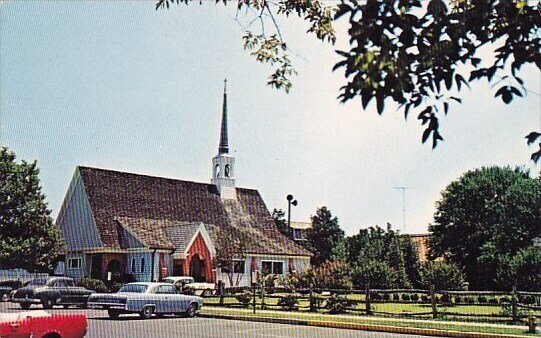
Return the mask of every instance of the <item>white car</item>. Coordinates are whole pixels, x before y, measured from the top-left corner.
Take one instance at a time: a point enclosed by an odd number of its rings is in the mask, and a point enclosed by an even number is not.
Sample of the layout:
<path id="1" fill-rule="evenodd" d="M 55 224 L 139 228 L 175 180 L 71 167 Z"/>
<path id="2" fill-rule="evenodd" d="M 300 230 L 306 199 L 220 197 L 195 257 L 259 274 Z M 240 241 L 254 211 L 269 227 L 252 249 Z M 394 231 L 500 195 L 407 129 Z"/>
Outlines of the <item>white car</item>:
<path id="1" fill-rule="evenodd" d="M 193 277 L 187 276 L 168 276 L 161 281 L 164 283 L 168 283 L 173 284 L 180 290 L 186 287 L 194 290 L 198 294 L 205 296 L 209 296 L 213 294 L 216 288 L 215 284 L 211 283 L 199 282 L 195 282 Z"/>

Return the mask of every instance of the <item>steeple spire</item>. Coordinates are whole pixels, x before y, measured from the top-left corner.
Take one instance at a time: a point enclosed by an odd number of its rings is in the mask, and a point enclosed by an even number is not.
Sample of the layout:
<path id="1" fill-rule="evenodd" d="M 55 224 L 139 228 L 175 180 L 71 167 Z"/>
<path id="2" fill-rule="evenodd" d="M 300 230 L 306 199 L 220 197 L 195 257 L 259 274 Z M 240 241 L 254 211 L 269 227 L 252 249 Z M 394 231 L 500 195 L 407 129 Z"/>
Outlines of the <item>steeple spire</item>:
<path id="1" fill-rule="evenodd" d="M 221 131 L 219 149 L 219 154 L 225 154 L 229 153 L 228 141 L 227 118 L 227 79 L 225 79 L 224 82 L 223 106 L 222 113 L 222 118 Z"/>

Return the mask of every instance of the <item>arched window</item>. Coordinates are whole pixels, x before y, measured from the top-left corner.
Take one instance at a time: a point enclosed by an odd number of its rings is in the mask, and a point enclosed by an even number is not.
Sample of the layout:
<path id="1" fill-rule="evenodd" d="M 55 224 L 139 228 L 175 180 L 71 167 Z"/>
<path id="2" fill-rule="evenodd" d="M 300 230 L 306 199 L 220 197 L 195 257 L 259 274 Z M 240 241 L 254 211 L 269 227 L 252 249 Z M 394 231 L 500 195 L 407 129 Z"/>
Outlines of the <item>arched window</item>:
<path id="1" fill-rule="evenodd" d="M 145 258 L 143 257 L 141 257 L 141 263 L 140 272 L 143 273 L 144 273 L 145 267 Z"/>
<path id="2" fill-rule="evenodd" d="M 136 272 L 136 261 L 135 256 L 133 259 L 132 257 L 131 266 L 131 272 L 134 273 Z"/>
<path id="3" fill-rule="evenodd" d="M 225 177 L 228 178 L 230 177 L 230 166 L 231 165 L 227 164 L 225 166 Z"/>

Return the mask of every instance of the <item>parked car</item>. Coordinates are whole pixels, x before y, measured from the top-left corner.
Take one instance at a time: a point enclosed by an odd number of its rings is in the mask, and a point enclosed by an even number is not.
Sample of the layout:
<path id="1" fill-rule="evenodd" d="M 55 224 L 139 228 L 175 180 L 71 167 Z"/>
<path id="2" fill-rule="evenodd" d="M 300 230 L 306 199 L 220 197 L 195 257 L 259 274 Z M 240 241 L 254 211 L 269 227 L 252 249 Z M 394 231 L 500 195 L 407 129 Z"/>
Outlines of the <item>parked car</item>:
<path id="1" fill-rule="evenodd" d="M 187 288 L 194 290 L 194 293 L 205 296 L 209 296 L 215 292 L 216 288 L 215 284 L 213 283 L 195 282 L 194 278 L 190 276 L 170 276 L 163 279 L 162 282 L 174 284 L 177 288 L 177 289 L 181 291 Z"/>
<path id="2" fill-rule="evenodd" d="M 40 278 L 34 279 L 12 293 L 11 301 L 20 304 L 21 308 L 25 309 L 29 309 L 32 304 L 42 304 L 43 308 L 50 309 L 56 305 L 62 305 L 66 308 L 71 305 L 85 306 L 88 298 L 95 291 L 76 286 L 72 278 L 64 277 L 50 277 L 48 278 Z"/>
<path id="3" fill-rule="evenodd" d="M 120 314 L 134 313 L 138 313 L 142 318 L 147 319 L 151 318 L 153 314 L 160 316 L 167 314 L 183 314 L 189 317 L 194 317 L 203 304 L 203 298 L 196 296 L 192 296 L 179 294 L 174 285 L 166 283 L 144 282 L 127 283 L 115 294 L 94 294 L 89 297 L 87 305 L 91 308 L 102 308 L 108 310 L 108 314 L 110 318 L 114 319 L 118 318 Z"/>
<path id="4" fill-rule="evenodd" d="M 71 338 L 80 338 L 85 336 L 88 328 L 88 324 L 86 316 L 82 314 L 64 314 L 52 315 L 42 310 L 29 311 L 16 313 L 0 313 L 0 337 L 12 338 L 21 337 L 46 338 L 50 337 Z"/>

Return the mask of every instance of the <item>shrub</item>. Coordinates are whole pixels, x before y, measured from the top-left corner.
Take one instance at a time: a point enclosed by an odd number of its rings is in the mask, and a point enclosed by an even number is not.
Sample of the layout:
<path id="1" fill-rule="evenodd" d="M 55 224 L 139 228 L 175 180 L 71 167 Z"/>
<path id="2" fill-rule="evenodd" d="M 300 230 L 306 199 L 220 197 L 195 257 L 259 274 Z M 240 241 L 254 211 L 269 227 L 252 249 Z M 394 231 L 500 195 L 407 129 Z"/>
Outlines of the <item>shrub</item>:
<path id="1" fill-rule="evenodd" d="M 390 299 L 390 294 L 386 293 L 382 294 L 382 300 L 387 301 L 391 300 Z"/>
<path id="2" fill-rule="evenodd" d="M 397 287 L 397 272 L 386 262 L 372 259 L 365 261 L 354 266 L 350 273 L 354 287 L 357 288 L 364 289 L 367 284 L 369 284 L 371 288 L 378 289 L 385 289 Z"/>
<path id="3" fill-rule="evenodd" d="M 400 294 L 395 293 L 395 294 L 392 295 L 392 300 L 396 302 L 400 301 Z"/>
<path id="4" fill-rule="evenodd" d="M 451 302 L 451 298 L 448 293 L 447 295 L 446 293 L 444 294 L 442 294 L 440 298 L 439 296 L 439 301 L 441 301 L 441 303 L 445 304 L 449 304 Z"/>
<path id="5" fill-rule="evenodd" d="M 430 302 L 429 297 L 426 295 L 422 295 L 421 298 L 421 302 L 426 303 Z"/>
<path id="6" fill-rule="evenodd" d="M 519 296 L 519 302 L 528 305 L 535 304 L 535 298 L 531 295 L 526 295 L 524 296 Z"/>
<path id="7" fill-rule="evenodd" d="M 248 306 L 250 302 L 252 299 L 252 295 L 250 292 L 244 291 L 246 292 L 239 293 L 235 295 L 235 297 L 244 307 Z"/>
<path id="8" fill-rule="evenodd" d="M 120 289 L 124 284 L 116 282 L 111 282 L 107 287 L 107 292 L 110 293 L 115 293 L 119 291 Z"/>
<path id="9" fill-rule="evenodd" d="M 498 300 L 494 297 L 488 299 L 488 303 L 492 305 L 496 305 L 498 304 Z"/>
<path id="10" fill-rule="evenodd" d="M 329 310 L 330 314 L 338 314 L 343 313 L 347 310 L 346 309 L 350 302 L 344 297 L 336 294 L 334 294 L 328 298 L 326 304 L 327 309 Z"/>
<path id="11" fill-rule="evenodd" d="M 465 303 L 469 304 L 473 304 L 475 303 L 475 299 L 472 297 L 465 297 L 464 300 Z"/>
<path id="12" fill-rule="evenodd" d="M 285 296 L 280 298 L 278 302 L 278 305 L 282 307 L 282 309 L 291 311 L 295 309 L 298 305 L 298 301 L 296 296 L 292 294 L 289 294 Z"/>
<path id="13" fill-rule="evenodd" d="M 411 296 L 411 300 L 415 302 L 417 302 L 419 299 L 419 295 L 417 294 L 412 294 Z"/>
<path id="14" fill-rule="evenodd" d="M 430 288 L 431 284 L 435 286 L 436 290 L 460 290 L 464 281 L 463 275 L 461 269 L 456 264 L 445 262 L 429 262 L 422 267 L 420 271 L 421 285 L 426 288 Z"/>
<path id="15" fill-rule="evenodd" d="M 499 300 L 499 303 L 502 304 L 506 304 L 511 303 L 511 301 L 509 297 L 503 296 L 505 297 L 501 297 Z"/>
<path id="16" fill-rule="evenodd" d="M 405 301 L 410 301 L 411 298 L 409 294 L 405 293 L 403 294 L 402 295 L 402 300 Z"/>
<path id="17" fill-rule="evenodd" d="M 462 297 L 460 296 L 455 296 L 454 299 L 454 303 L 459 304 L 462 302 Z"/>
<path id="18" fill-rule="evenodd" d="M 479 296 L 477 299 L 478 303 L 482 304 L 486 304 L 488 300 L 487 299 L 485 296 Z"/>
<path id="19" fill-rule="evenodd" d="M 104 293 L 108 291 L 108 289 L 102 280 L 97 279 L 85 278 L 81 278 L 77 283 L 78 286 L 84 287 L 90 290 L 93 290 L 99 293 Z"/>

